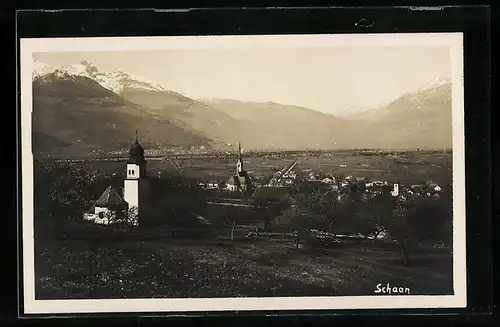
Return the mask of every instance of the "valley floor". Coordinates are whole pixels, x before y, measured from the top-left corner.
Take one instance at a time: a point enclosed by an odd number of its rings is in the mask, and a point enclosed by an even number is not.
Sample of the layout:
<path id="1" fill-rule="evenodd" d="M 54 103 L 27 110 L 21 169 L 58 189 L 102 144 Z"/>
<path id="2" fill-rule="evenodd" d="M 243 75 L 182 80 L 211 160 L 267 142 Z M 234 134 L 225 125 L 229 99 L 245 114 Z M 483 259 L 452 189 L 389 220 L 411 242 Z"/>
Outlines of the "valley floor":
<path id="1" fill-rule="evenodd" d="M 333 248 L 310 248 L 306 245 L 297 252 L 294 243 L 289 240 L 215 241 L 196 242 L 192 241 L 170 240 L 163 242 L 124 241 L 120 242 L 72 241 L 68 242 L 54 241 L 36 247 L 36 299 L 47 299 L 199 297 L 236 297 L 378 295 L 374 293 L 377 284 L 408 287 L 413 295 L 424 295 L 453 294 L 452 269 L 452 256 L 449 249 L 425 248 L 413 251 L 410 266 L 403 266 L 397 248 L 384 248 L 374 245 L 340 244 Z"/>

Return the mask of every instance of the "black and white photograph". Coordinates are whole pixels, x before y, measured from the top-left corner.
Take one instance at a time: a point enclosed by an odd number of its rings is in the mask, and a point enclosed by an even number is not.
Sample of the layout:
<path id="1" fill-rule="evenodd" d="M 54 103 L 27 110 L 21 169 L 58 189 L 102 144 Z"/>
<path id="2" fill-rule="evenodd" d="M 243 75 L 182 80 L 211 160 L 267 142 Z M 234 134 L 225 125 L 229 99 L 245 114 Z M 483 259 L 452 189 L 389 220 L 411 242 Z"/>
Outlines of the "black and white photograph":
<path id="1" fill-rule="evenodd" d="M 21 79 L 22 234 L 24 311 L 28 313 L 153 312 L 418 308 L 453 308 L 466 306 L 464 121 L 462 33 L 456 33 L 376 34 L 56 38 L 20 39 Z"/>

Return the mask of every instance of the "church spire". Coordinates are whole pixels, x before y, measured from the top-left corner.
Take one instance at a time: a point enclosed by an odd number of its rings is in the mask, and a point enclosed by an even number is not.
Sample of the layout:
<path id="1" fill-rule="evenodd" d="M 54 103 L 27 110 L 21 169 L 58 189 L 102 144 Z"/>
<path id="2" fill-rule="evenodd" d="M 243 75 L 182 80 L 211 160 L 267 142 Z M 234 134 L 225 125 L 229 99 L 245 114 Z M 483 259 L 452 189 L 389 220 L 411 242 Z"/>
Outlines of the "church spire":
<path id="1" fill-rule="evenodd" d="M 237 173 L 242 173 L 243 171 L 243 162 L 241 148 L 241 144 L 239 141 L 238 148 L 238 152 L 237 169 Z"/>
<path id="2" fill-rule="evenodd" d="M 135 144 L 136 144 L 140 143 L 138 141 L 138 129 L 136 129 L 135 136 Z"/>

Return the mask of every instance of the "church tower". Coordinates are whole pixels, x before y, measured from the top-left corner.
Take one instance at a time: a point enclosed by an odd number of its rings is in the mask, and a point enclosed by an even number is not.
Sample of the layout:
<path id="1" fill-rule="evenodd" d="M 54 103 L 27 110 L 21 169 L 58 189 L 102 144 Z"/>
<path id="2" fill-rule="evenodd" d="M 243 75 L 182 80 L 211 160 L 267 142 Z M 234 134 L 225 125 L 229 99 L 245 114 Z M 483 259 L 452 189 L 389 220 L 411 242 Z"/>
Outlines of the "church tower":
<path id="1" fill-rule="evenodd" d="M 138 223 L 145 210 L 147 202 L 149 186 L 149 181 L 147 175 L 147 161 L 145 160 L 143 147 L 139 144 L 137 130 L 135 142 L 131 147 L 129 153 L 129 158 L 127 162 L 127 167 L 126 178 L 124 182 L 124 193 L 123 198 L 128 203 L 129 209 L 136 208 L 137 217 Z"/>
<path id="2" fill-rule="evenodd" d="M 239 174 L 243 173 L 243 162 L 241 148 L 241 144 L 239 141 L 239 146 L 238 151 L 239 151 L 237 163 L 237 174 Z"/>
<path id="3" fill-rule="evenodd" d="M 241 143 L 239 143 L 238 153 L 238 157 L 236 165 L 236 174 L 230 177 L 227 183 L 227 189 L 230 191 L 236 191 L 249 192 L 253 191 L 252 182 L 248 174 L 244 169 L 243 165 L 243 161 L 241 147 Z"/>

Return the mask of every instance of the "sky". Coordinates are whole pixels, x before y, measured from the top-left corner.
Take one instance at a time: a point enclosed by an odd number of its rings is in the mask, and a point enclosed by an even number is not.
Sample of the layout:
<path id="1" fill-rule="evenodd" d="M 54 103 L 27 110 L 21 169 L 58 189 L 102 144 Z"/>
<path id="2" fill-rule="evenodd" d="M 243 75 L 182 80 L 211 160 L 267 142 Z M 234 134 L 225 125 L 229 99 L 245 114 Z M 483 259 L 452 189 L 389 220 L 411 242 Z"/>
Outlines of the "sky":
<path id="1" fill-rule="evenodd" d="M 301 106 L 331 114 L 338 114 L 344 111 L 379 106 L 387 103 L 406 93 L 418 90 L 435 80 L 451 78 L 450 48 L 443 46 L 377 46 L 357 47 L 339 46 L 312 48 L 292 48 L 196 49 L 183 49 L 139 51 L 47 52 L 34 54 L 34 59 L 51 65 L 68 65 L 88 61 L 103 71 L 112 71 L 119 70 L 144 77 L 157 83 L 170 90 L 178 92 L 195 99 L 225 98 L 245 101 L 272 102 Z"/>

